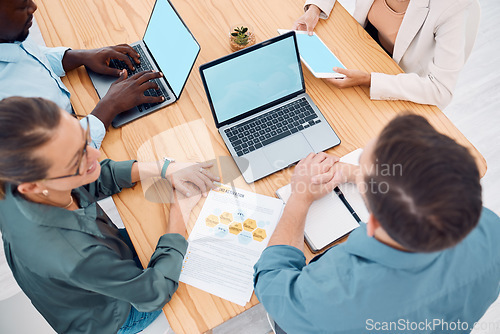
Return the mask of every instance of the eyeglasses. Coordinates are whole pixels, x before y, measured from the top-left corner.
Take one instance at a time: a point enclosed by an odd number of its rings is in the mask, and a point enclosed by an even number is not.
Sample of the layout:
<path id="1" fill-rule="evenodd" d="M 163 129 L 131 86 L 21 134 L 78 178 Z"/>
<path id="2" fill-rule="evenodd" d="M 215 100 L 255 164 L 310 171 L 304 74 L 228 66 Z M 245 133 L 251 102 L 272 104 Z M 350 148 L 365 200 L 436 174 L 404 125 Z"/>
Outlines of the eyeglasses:
<path id="1" fill-rule="evenodd" d="M 76 171 L 74 174 L 48 178 L 43 179 L 42 181 L 53 180 L 61 179 L 66 178 L 72 177 L 80 175 L 81 171 L 85 169 L 85 165 L 87 160 L 87 148 L 91 143 L 92 142 L 90 132 L 90 126 L 89 119 L 90 118 L 86 117 L 87 126 L 85 132 L 85 142 L 82 150 L 82 154 L 79 159 L 77 165 L 78 166 Z"/>

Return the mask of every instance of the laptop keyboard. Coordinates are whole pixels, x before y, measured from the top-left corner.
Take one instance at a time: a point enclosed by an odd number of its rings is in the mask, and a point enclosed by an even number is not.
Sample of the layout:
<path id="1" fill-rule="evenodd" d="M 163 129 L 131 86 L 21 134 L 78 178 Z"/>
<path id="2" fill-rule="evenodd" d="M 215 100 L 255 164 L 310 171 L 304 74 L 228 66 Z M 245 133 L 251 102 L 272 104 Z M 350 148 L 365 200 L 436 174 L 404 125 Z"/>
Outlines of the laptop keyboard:
<path id="1" fill-rule="evenodd" d="M 136 45 L 131 47 L 140 55 L 140 64 L 136 64 L 134 60 L 129 57 L 131 61 L 135 68 L 135 70 L 131 71 L 126 64 L 126 63 L 120 60 L 114 59 L 111 60 L 109 66 L 115 68 L 122 70 L 122 69 L 126 69 L 129 77 L 137 73 L 150 70 L 153 70 L 149 60 L 145 55 L 144 51 L 140 45 Z M 160 90 L 150 89 L 146 90 L 144 93 L 145 96 L 163 96 L 166 101 L 171 99 L 164 86 L 159 79 L 154 79 L 149 81 L 155 82 L 158 86 Z M 140 112 L 150 109 L 150 108 L 163 102 L 158 103 L 147 103 L 137 106 Z"/>
<path id="2" fill-rule="evenodd" d="M 284 138 L 292 134 L 320 123 L 321 121 L 316 113 L 304 97 L 280 107 L 247 121 L 225 130 L 225 133 L 239 157 L 262 147 Z"/>

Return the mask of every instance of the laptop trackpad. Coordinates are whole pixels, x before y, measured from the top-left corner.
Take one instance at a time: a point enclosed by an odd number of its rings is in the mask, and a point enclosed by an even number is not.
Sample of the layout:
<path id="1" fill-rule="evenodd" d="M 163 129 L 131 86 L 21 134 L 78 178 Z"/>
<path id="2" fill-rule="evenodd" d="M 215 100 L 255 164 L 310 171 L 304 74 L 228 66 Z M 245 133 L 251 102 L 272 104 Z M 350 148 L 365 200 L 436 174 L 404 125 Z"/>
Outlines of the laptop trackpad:
<path id="1" fill-rule="evenodd" d="M 271 165 L 278 170 L 282 169 L 306 157 L 310 153 L 315 152 L 302 133 L 296 133 L 284 139 L 263 148 L 264 154 Z"/>

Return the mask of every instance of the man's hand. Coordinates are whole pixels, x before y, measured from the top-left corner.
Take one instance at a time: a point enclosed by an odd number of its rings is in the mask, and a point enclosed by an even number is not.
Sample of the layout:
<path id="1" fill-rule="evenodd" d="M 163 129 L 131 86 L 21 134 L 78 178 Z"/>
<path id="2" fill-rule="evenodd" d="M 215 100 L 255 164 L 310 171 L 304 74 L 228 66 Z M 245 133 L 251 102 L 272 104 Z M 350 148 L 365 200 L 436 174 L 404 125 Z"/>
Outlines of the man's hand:
<path id="1" fill-rule="evenodd" d="M 192 189 L 191 185 L 193 185 L 206 197 L 209 191 L 216 188 L 216 185 L 212 182 L 221 180 L 207 169 L 213 166 L 213 163 L 190 163 L 174 162 L 169 165 L 166 172 L 167 179 L 171 182 L 172 186 L 186 197 L 192 196 Z"/>
<path id="2" fill-rule="evenodd" d="M 162 72 L 145 71 L 135 74 L 129 78 L 126 70 L 122 70 L 119 79 L 113 83 L 107 93 L 96 106 L 92 114 L 101 120 L 106 128 L 108 127 L 116 115 L 122 112 L 144 103 L 158 103 L 164 101 L 164 97 L 145 96 L 144 92 L 149 89 L 159 89 L 158 85 L 150 80 L 162 77 Z"/>
<path id="3" fill-rule="evenodd" d="M 111 60 L 114 59 L 120 60 L 126 63 L 130 70 L 135 70 L 134 65 L 130 59 L 131 57 L 136 64 L 140 64 L 139 55 L 133 48 L 126 44 L 121 44 L 114 46 L 110 46 L 97 49 L 83 50 L 68 50 L 65 54 L 62 61 L 65 71 L 69 71 L 80 66 L 84 65 L 86 66 L 96 73 L 113 76 L 120 76 L 120 70 L 109 66 Z"/>
<path id="4" fill-rule="evenodd" d="M 298 198 L 302 201 L 309 204 L 331 192 L 339 183 L 339 181 L 335 176 L 333 169 L 334 164 L 338 162 L 339 158 L 322 152 L 317 154 L 311 153 L 304 159 L 299 162 L 295 168 L 294 173 L 291 180 L 292 194 L 291 196 Z M 311 182 L 316 175 L 330 175 L 329 180 L 325 177 L 322 179 L 326 182 L 315 183 Z"/>
<path id="5" fill-rule="evenodd" d="M 370 87 L 371 83 L 371 74 L 363 71 L 357 70 L 349 70 L 341 68 L 333 68 L 334 71 L 345 75 L 345 78 L 341 78 L 335 79 L 334 78 L 324 79 L 333 85 L 338 88 L 346 88 L 356 86 L 363 86 Z"/>
<path id="6" fill-rule="evenodd" d="M 313 35 L 313 31 L 318 22 L 321 11 L 316 5 L 310 5 L 306 12 L 294 22 L 292 30 L 296 30 L 307 31 L 309 35 Z"/>
<path id="7" fill-rule="evenodd" d="M 294 171 L 291 182 L 292 194 L 288 200 L 280 220 L 273 234 L 270 239 L 268 246 L 279 245 L 289 245 L 303 251 L 303 244 L 305 220 L 310 206 L 314 200 L 318 199 L 327 194 L 332 192 L 337 184 L 334 177 L 328 182 L 318 184 L 314 184 L 310 181 L 314 175 L 323 174 L 329 172 L 338 160 L 338 157 L 321 152 L 317 154 L 312 153 L 298 163 Z"/>
<path id="8" fill-rule="evenodd" d="M 356 183 L 358 182 L 357 178 L 359 177 L 361 173 L 360 166 L 350 164 L 341 162 L 336 162 L 332 167 L 332 168 L 324 173 L 315 175 L 311 179 L 312 184 L 321 184 L 330 182 L 334 177 L 336 182 L 339 184 L 350 182 L 351 183 Z"/>

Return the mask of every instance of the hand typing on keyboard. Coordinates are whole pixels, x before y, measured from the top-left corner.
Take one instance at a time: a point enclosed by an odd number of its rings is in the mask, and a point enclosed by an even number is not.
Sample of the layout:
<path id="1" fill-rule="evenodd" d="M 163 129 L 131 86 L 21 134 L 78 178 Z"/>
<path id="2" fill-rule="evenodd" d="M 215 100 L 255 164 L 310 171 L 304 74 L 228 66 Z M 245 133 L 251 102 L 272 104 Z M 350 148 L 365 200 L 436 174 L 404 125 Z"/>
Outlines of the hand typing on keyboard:
<path id="1" fill-rule="evenodd" d="M 163 76 L 161 72 L 146 71 L 135 74 L 129 77 L 126 70 L 122 70 L 119 78 L 111 86 L 108 92 L 100 101 L 92 113 L 102 121 L 107 128 L 117 114 L 139 105 L 147 103 L 150 104 L 163 102 L 165 98 L 162 96 L 145 96 L 145 91 L 152 89 L 157 90 L 158 86 L 154 81 L 149 81 L 159 78 Z"/>
<path id="2" fill-rule="evenodd" d="M 140 55 L 130 46 L 126 44 L 121 44 L 114 46 L 110 46 L 97 49 L 83 50 L 68 50 L 63 59 L 63 66 L 66 72 L 79 66 L 84 65 L 93 71 L 100 74 L 109 75 L 118 77 L 120 74 L 120 69 L 110 67 L 111 62 L 114 60 L 118 60 L 124 63 L 132 72 L 136 66 L 140 65 Z"/>
<path id="3" fill-rule="evenodd" d="M 150 70 L 146 70 L 140 60 L 141 56 L 137 50 L 126 44 L 115 45 L 97 49 L 85 50 L 67 50 L 62 61 L 65 72 L 83 65 L 97 73 L 119 77 L 117 81 L 112 85 L 107 93 L 96 106 L 92 113 L 95 116 L 100 119 L 106 128 L 109 126 L 116 115 L 137 106 L 149 106 L 163 102 L 165 98 L 169 99 L 168 95 L 161 96 L 157 79 L 163 76 L 161 73 Z"/>

